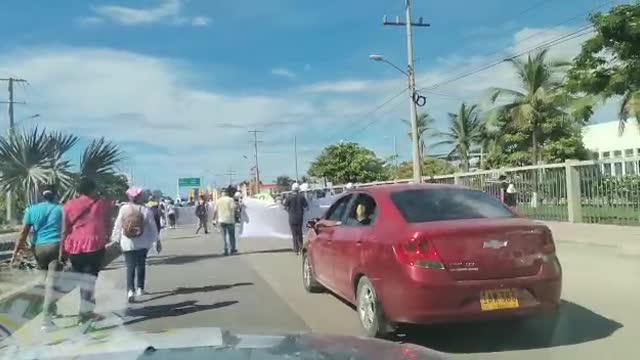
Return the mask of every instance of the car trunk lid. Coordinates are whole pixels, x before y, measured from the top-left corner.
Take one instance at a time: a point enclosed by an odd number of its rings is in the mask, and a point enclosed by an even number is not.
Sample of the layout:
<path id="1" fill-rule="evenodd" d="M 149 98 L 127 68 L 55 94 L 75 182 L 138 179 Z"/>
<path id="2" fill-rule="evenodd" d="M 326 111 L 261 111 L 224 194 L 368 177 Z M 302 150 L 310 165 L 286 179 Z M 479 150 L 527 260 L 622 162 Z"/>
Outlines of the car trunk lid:
<path id="1" fill-rule="evenodd" d="M 483 219 L 440 221 L 412 224 L 414 231 L 419 232 L 432 243 L 444 263 L 446 269 L 455 280 L 477 280 L 511 278 L 535 275 L 539 270 L 545 254 L 553 251 L 553 245 L 549 231 L 545 226 L 526 219 L 516 218 L 509 219 Z"/>

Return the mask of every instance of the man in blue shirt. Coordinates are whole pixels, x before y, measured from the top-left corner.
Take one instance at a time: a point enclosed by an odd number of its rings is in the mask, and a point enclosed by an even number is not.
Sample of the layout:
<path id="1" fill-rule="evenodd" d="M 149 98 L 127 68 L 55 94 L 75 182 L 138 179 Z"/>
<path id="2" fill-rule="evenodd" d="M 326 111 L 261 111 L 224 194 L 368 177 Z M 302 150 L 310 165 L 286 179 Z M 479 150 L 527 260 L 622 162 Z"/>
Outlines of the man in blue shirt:
<path id="1" fill-rule="evenodd" d="M 33 250 L 39 269 L 45 272 L 46 279 L 44 292 L 43 317 L 44 321 L 43 328 L 45 330 L 52 326 L 52 322 L 51 318 L 55 312 L 54 297 L 57 284 L 55 271 L 59 271 L 61 251 L 60 246 L 63 214 L 62 206 L 56 202 L 55 188 L 51 185 L 45 185 L 42 193 L 43 201 L 27 208 L 24 215 L 23 226 L 14 250 L 14 260 L 20 249 L 24 248 L 29 233 L 33 230 L 32 242 L 31 246 Z"/>

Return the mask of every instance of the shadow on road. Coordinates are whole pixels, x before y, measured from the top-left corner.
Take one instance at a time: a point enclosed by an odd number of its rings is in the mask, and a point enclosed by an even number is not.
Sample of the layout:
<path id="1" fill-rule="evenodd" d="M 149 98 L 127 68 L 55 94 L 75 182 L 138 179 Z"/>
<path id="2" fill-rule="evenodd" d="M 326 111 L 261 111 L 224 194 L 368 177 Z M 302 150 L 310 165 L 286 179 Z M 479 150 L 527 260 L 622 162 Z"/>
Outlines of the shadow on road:
<path id="1" fill-rule="evenodd" d="M 221 257 L 224 257 L 224 254 L 209 254 L 187 255 L 183 255 L 160 257 L 154 257 L 149 259 L 147 263 L 149 266 L 160 265 L 180 265 L 188 263 L 196 262 L 204 260 L 213 259 Z"/>
<path id="2" fill-rule="evenodd" d="M 487 322 L 424 327 L 420 328 L 408 328 L 404 334 L 400 333 L 396 340 L 413 343 L 437 350 L 452 353 L 476 353 L 523 350 L 546 348 L 584 343 L 608 337 L 624 325 L 602 316 L 586 308 L 571 302 L 563 301 L 556 315 L 542 315 L 536 318 L 526 320 Z"/>
<path id="3" fill-rule="evenodd" d="M 148 295 L 156 295 L 141 301 L 135 301 L 138 303 L 143 303 L 158 300 L 160 299 L 177 295 L 187 295 L 197 293 L 210 292 L 214 291 L 225 290 L 236 287 L 245 286 L 250 286 L 255 284 L 251 282 L 243 282 L 239 283 L 219 285 L 214 285 L 198 287 L 179 287 L 171 291 L 164 291 L 151 293 Z"/>
<path id="4" fill-rule="evenodd" d="M 146 306 L 141 308 L 136 308 L 128 309 L 126 313 L 126 317 L 133 317 L 133 319 L 124 321 L 123 325 L 130 325 L 153 319 L 179 316 L 209 310 L 226 307 L 238 303 L 238 301 L 223 301 L 208 305 L 200 305 L 196 303 L 198 302 L 193 300 L 170 304 Z"/>
<path id="5" fill-rule="evenodd" d="M 279 248 L 277 249 L 271 249 L 261 250 L 242 252 L 242 251 L 237 255 L 263 254 L 274 253 L 285 253 L 289 252 L 290 253 L 294 251 L 290 248 Z"/>
<path id="6" fill-rule="evenodd" d="M 210 259 L 214 259 L 222 257 L 230 257 L 220 253 L 215 253 L 211 254 L 183 255 L 168 256 L 162 255 L 155 255 L 147 259 L 147 266 L 168 265 L 181 265 Z M 276 249 L 269 249 L 243 252 L 242 250 L 234 256 L 242 255 L 259 254 L 292 252 L 292 248 L 280 248 Z M 115 270 L 125 266 L 124 261 L 120 260 L 104 268 L 103 270 Z"/>

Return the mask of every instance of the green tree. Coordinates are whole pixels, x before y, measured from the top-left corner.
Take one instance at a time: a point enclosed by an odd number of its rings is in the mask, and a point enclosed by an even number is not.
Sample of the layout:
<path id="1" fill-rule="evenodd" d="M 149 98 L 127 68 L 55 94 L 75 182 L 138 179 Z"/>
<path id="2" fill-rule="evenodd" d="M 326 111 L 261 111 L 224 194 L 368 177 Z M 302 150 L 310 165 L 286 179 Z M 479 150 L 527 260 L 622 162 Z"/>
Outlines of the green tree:
<path id="1" fill-rule="evenodd" d="M 435 145 L 440 145 L 444 144 L 454 146 L 448 156 L 457 156 L 461 161 L 461 167 L 464 172 L 468 171 L 470 166 L 469 162 L 471 150 L 481 142 L 482 138 L 482 124 L 479 118 L 477 105 L 469 105 L 462 103 L 457 114 L 449 113 L 449 128 L 447 132 L 438 133 L 438 136 L 445 139 Z"/>
<path id="2" fill-rule="evenodd" d="M 276 177 L 276 184 L 278 187 L 280 191 L 289 191 L 291 186 L 295 181 L 288 176 L 284 175 Z"/>
<path id="3" fill-rule="evenodd" d="M 623 132 L 628 118 L 633 117 L 640 118 L 640 25 L 640 4 L 636 3 L 632 5 L 619 5 L 615 7 L 608 13 L 596 13 L 589 16 L 595 30 L 595 36 L 583 43 L 580 54 L 575 58 L 572 68 L 568 71 L 568 89 L 578 94 L 589 94 L 598 96 L 603 100 L 618 97 L 622 98 L 619 107 L 619 133 Z M 640 129 L 640 120 L 637 125 Z"/>
<path id="4" fill-rule="evenodd" d="M 113 174 L 111 175 L 104 175 L 102 181 L 102 185 L 99 189 L 99 194 L 104 197 L 110 199 L 118 201 L 127 201 L 126 192 L 129 187 L 128 179 L 125 175 L 121 174 Z M 162 194 L 160 190 L 155 190 L 150 193 L 157 199 L 161 198 L 163 196 L 157 197 L 157 191 L 158 191 Z"/>
<path id="5" fill-rule="evenodd" d="M 15 134 L 0 138 L 0 187 L 6 191 L 10 190 L 25 200 L 29 204 L 33 203 L 37 198 L 41 188 L 44 184 L 53 183 L 64 186 L 70 184 L 70 164 L 62 158 L 79 139 L 72 137 L 64 137 L 56 133 L 50 134 L 35 127 L 32 131 L 22 131 Z"/>
<path id="6" fill-rule="evenodd" d="M 492 88 L 490 99 L 494 104 L 498 100 L 507 100 L 507 103 L 498 107 L 502 117 L 508 119 L 521 130 L 528 131 L 531 141 L 531 164 L 537 164 L 539 159 L 539 141 L 540 129 L 545 119 L 551 116 L 558 116 L 561 111 L 557 107 L 556 98 L 558 94 L 556 90 L 561 85 L 555 76 L 559 71 L 562 64 L 554 64 L 546 61 L 547 50 L 545 49 L 534 55 L 529 55 L 526 62 L 516 58 L 509 60 L 515 69 L 523 91 L 500 88 Z"/>
<path id="7" fill-rule="evenodd" d="M 484 153 L 483 168 L 498 168 L 504 166 L 525 166 L 531 164 L 531 147 L 530 139 L 531 129 L 528 125 L 518 126 L 514 124 L 506 117 L 495 121 L 491 126 L 495 126 L 500 132 L 496 134 L 492 130 L 490 136 L 496 136 Z M 566 117 L 548 118 L 539 130 L 539 139 L 541 144 L 540 159 L 547 163 L 554 163 L 563 162 L 568 159 L 588 159 L 590 155 L 588 151 L 584 146 L 582 139 L 581 125 Z"/>
<path id="8" fill-rule="evenodd" d="M 456 173 L 458 171 L 457 167 L 453 165 L 447 161 L 442 159 L 427 157 L 423 163 L 423 167 L 424 171 L 423 176 L 428 176 L 447 175 Z M 398 170 L 398 178 L 403 179 L 411 178 L 413 175 L 413 163 L 409 161 L 400 163 Z"/>
<path id="9" fill-rule="evenodd" d="M 308 172 L 309 176 L 320 177 L 325 177 L 335 184 L 354 182 L 366 182 L 386 180 L 388 177 L 388 173 L 384 167 L 384 161 L 376 156 L 374 152 L 356 143 L 350 142 L 327 146 L 322 152 L 312 163 Z"/>
<path id="10" fill-rule="evenodd" d="M 71 161 L 67 157 L 70 150 L 77 144 L 78 140 L 76 136 L 36 129 L 25 130 L 6 137 L 0 137 L 0 188 L 5 191 L 9 190 L 22 196 L 27 206 L 37 200 L 40 188 L 45 184 L 52 183 L 57 185 L 64 199 L 76 194 L 72 184 L 81 176 L 88 176 L 94 178 L 100 187 L 107 179 L 115 174 L 115 167 L 122 157 L 122 153 L 115 144 L 108 142 L 103 139 L 93 141 L 84 151 L 77 171 L 74 171 Z"/>

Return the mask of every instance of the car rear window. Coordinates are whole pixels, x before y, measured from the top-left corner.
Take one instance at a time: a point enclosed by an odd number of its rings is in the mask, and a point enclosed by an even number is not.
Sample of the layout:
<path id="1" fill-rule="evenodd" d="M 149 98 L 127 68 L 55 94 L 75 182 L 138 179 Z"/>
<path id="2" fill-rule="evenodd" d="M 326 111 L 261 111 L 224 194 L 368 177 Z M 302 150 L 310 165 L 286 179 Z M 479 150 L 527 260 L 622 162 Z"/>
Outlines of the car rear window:
<path id="1" fill-rule="evenodd" d="M 412 223 L 452 220 L 488 218 L 506 218 L 515 217 L 515 214 L 498 200 L 483 192 L 469 189 L 452 189 L 443 188 L 439 189 L 419 189 L 399 191 L 391 194 L 392 200 L 407 222 Z"/>

